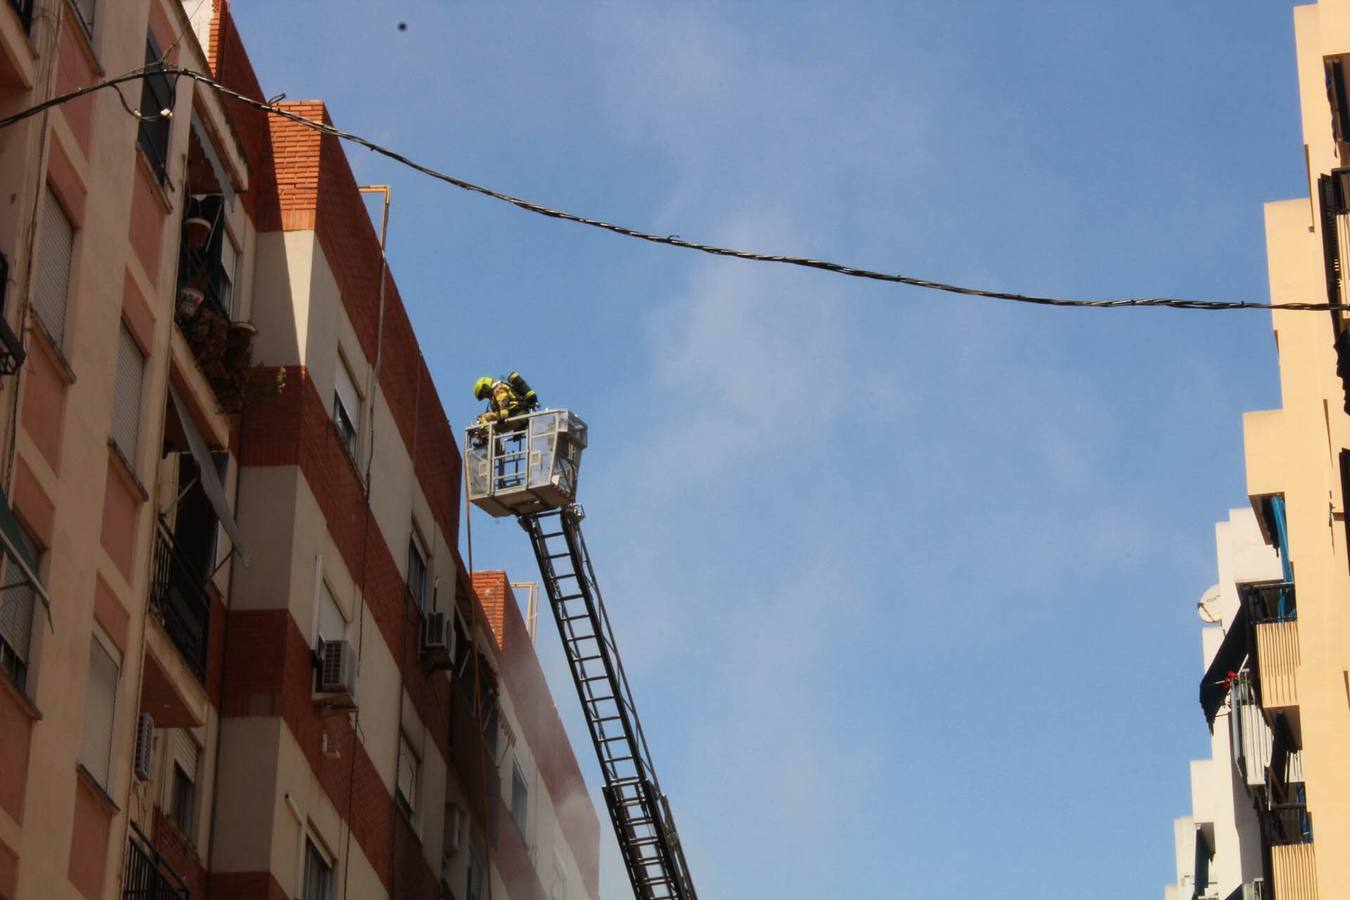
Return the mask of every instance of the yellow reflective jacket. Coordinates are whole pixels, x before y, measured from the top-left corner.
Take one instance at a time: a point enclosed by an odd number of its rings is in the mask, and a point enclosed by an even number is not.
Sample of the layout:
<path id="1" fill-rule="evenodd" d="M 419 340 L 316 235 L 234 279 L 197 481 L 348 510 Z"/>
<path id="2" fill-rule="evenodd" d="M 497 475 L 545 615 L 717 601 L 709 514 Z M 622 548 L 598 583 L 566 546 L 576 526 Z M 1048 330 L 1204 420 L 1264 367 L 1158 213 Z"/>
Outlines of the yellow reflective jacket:
<path id="1" fill-rule="evenodd" d="M 480 424 L 508 419 L 520 414 L 524 411 L 522 400 L 512 387 L 505 382 L 497 381 L 492 387 L 489 402 L 489 410 L 481 414 L 477 419 Z"/>

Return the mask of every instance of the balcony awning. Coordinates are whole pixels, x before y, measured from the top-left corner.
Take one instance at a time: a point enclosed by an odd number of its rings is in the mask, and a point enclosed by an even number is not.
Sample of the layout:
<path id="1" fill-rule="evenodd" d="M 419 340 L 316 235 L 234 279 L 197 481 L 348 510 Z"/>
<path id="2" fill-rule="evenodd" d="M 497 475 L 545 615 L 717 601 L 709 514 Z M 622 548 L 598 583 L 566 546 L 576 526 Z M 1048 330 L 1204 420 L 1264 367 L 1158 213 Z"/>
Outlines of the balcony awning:
<path id="1" fill-rule="evenodd" d="M 1199 695 L 1207 723 L 1212 731 L 1214 720 L 1228 690 L 1228 674 L 1239 672 L 1249 651 L 1248 642 L 1249 633 L 1247 608 L 1243 604 L 1231 621 L 1226 635 L 1211 664 L 1201 680 Z"/>
<path id="2" fill-rule="evenodd" d="M 229 505 L 224 488 L 220 481 L 213 458 L 203 438 L 197 429 L 189 408 L 171 384 L 169 392 L 190 450 L 199 470 L 200 483 L 219 521 L 230 537 L 235 552 L 247 563 L 242 536 Z"/>
<path id="3" fill-rule="evenodd" d="M 18 569 L 27 583 L 41 600 L 50 619 L 50 600 L 43 586 L 37 576 L 37 564 L 28 551 L 18 522 L 4 494 L 0 491 L 0 541 L 3 545 L 4 554 Z"/>

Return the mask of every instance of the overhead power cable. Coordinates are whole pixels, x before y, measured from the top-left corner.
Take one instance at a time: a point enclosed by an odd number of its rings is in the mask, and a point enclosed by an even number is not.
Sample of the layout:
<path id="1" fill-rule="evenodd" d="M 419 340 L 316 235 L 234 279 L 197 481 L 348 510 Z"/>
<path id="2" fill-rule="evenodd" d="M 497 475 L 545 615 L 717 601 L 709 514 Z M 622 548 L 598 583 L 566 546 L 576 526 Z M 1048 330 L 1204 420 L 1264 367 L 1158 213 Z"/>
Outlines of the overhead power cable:
<path id="1" fill-rule="evenodd" d="M 660 235 L 549 207 L 446 174 L 366 138 L 242 94 L 198 71 L 165 65 L 153 65 L 55 97 L 0 120 L 0 130 L 36 114 L 107 87 L 156 74 L 175 75 L 191 79 L 245 105 L 367 149 L 423 174 L 463 190 L 485 196 L 536 214 L 595 228 L 630 238 L 722 257 L 808 268 L 844 276 L 903 285 L 966 296 L 1053 307 L 1108 309 L 1133 308 L 1164 308 L 1207 311 L 1252 310 L 1350 311 L 1350 305 L 1337 303 L 1229 301 L 1160 297 L 1105 299 L 1075 299 L 974 288 L 902 274 L 884 272 L 813 258 L 748 251 L 682 239 L 677 235 Z"/>

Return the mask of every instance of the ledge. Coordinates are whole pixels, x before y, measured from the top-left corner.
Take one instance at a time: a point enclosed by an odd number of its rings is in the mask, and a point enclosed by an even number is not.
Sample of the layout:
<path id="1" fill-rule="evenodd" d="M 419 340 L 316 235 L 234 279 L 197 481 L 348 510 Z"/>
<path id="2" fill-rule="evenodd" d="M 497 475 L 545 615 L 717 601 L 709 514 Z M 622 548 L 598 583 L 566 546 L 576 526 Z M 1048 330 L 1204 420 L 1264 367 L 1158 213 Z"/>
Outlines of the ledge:
<path id="1" fill-rule="evenodd" d="M 142 502 L 148 501 L 150 496 L 142 481 L 135 471 L 134 467 L 111 436 L 106 441 L 112 457 L 119 463 L 116 467 L 133 492 L 137 494 Z"/>
<path id="2" fill-rule="evenodd" d="M 109 813 L 114 815 L 120 812 L 120 807 L 103 786 L 99 784 L 95 776 L 82 764 L 77 763 L 76 770 L 80 780 L 83 784 L 105 808 Z"/>
<path id="3" fill-rule="evenodd" d="M 37 342 L 55 364 L 68 386 L 76 383 L 77 378 L 72 366 L 66 357 L 58 341 L 51 334 L 46 325 L 34 310 L 29 317 L 29 332 L 36 337 Z"/>
<path id="4" fill-rule="evenodd" d="M 0 672 L 0 689 L 9 694 L 19 707 L 21 711 L 32 721 L 41 721 L 44 717 L 33 700 L 25 691 L 19 688 L 5 672 Z"/>

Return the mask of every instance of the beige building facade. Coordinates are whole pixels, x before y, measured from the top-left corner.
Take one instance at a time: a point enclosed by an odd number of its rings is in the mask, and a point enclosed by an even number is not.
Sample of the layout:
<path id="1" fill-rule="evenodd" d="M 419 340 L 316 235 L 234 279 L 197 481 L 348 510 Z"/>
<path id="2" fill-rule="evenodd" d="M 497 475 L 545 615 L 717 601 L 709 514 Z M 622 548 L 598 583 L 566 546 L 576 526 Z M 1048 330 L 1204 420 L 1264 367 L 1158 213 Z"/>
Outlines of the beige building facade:
<path id="1" fill-rule="evenodd" d="M 460 456 L 359 189 L 337 140 L 222 98 L 208 87 L 157 73 L 116 93 L 104 89 L 0 131 L 0 192 L 11 209 L 0 221 L 5 327 L 0 329 L 0 532 L 5 540 L 0 615 L 0 899 L 137 897 L 230 898 L 440 897 L 587 900 L 598 893 L 598 821 L 529 642 L 516 639 L 519 612 L 503 577 L 471 578 L 458 555 Z M 0 117 L 155 59 L 203 72 L 258 100 L 264 97 L 226 3 L 170 0 L 6 0 L 0 4 Z M 288 103 L 295 114 L 326 121 L 322 102 Z"/>
<path id="2" fill-rule="evenodd" d="M 1251 509 L 1237 509 L 1215 527 L 1218 582 L 1201 596 L 1195 606 L 1201 624 L 1201 648 L 1210 713 L 1210 757 L 1190 762 L 1191 813 L 1173 821 L 1176 881 L 1164 888 L 1164 900 L 1255 900 L 1263 895 L 1264 883 L 1260 822 L 1256 811 L 1272 749 L 1272 735 L 1255 703 L 1247 672 L 1232 678 L 1223 655 L 1232 645 L 1229 635 L 1246 626 L 1241 615 L 1244 593 L 1256 586 L 1282 581 L 1282 568 L 1276 552 L 1267 544 Z"/>
<path id="3" fill-rule="evenodd" d="M 1244 416 L 1247 492 L 1265 543 L 1277 551 L 1281 570 L 1274 578 L 1239 586 L 1239 605 L 1199 687 L 1206 716 L 1242 717 L 1252 728 L 1231 730 L 1230 746 L 1237 757 L 1243 733 L 1269 734 L 1269 746 L 1256 739 L 1243 782 L 1257 815 L 1262 889 L 1234 896 L 1302 900 L 1350 897 L 1350 768 L 1344 763 L 1350 733 L 1350 560 L 1345 503 L 1350 484 L 1350 379 L 1350 318 L 1346 314 L 1275 310 L 1272 317 L 1281 388 L 1281 407 Z M 1350 0 L 1323 0 L 1294 10 L 1298 79 L 1309 192 L 1304 198 L 1269 204 L 1265 211 L 1271 302 L 1350 302 L 1350 285 L 1343 276 L 1350 261 L 1350 38 Z"/>

